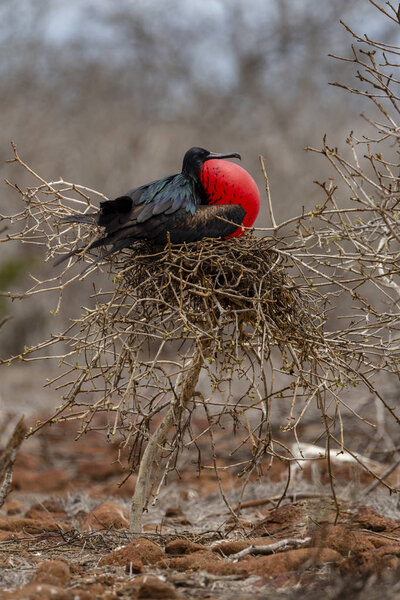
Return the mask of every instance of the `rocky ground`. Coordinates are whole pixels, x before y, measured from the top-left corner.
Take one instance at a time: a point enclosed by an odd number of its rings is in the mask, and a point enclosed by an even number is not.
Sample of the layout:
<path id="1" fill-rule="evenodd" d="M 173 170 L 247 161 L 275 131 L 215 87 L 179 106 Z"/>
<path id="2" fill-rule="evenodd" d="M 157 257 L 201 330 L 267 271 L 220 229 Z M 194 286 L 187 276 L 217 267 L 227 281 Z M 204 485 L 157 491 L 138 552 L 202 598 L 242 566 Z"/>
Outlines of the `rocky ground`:
<path id="1" fill-rule="evenodd" d="M 239 522 L 235 521 L 220 497 L 213 470 L 202 470 L 199 476 L 190 460 L 182 464 L 179 476 L 171 477 L 161 492 L 157 504 L 148 508 L 143 536 L 132 538 L 128 531 L 128 507 L 134 484 L 134 477 L 119 486 L 124 477 L 124 460 L 118 462 L 117 448 L 106 443 L 102 435 L 92 433 L 74 442 L 74 424 L 50 426 L 23 444 L 15 466 L 12 489 L 0 513 L 0 599 L 76 600 L 146 598 L 208 598 L 212 599 L 309 598 L 400 598 L 400 511 L 396 497 L 381 489 L 364 494 L 373 480 L 349 463 L 335 463 L 335 481 L 340 513 L 335 526 L 336 510 L 326 478 L 326 465 L 320 460 L 306 462 L 302 470 L 293 474 L 286 498 L 279 502 L 287 480 L 287 466 L 278 462 L 261 479 L 250 484 L 246 492 Z M 223 488 L 234 505 L 239 493 L 234 476 L 227 470 L 221 471 Z M 393 485 L 399 474 L 395 471 L 388 477 Z M 219 445 L 222 457 L 225 437 L 221 434 Z M 375 464 L 374 468 L 383 471 L 386 465 Z"/>

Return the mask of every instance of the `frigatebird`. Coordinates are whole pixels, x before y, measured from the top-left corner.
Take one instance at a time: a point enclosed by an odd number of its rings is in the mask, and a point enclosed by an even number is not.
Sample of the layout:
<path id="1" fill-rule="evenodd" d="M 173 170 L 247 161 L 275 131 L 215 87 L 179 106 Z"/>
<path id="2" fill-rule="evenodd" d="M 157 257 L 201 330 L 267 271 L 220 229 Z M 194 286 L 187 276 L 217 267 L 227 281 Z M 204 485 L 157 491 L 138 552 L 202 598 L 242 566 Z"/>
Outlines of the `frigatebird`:
<path id="1" fill-rule="evenodd" d="M 244 234 L 243 227 L 251 227 L 256 219 L 260 205 L 260 197 L 256 183 L 246 171 L 236 164 L 222 159 L 233 158 L 241 158 L 238 153 L 217 154 L 199 147 L 192 147 L 184 155 L 181 173 L 174 174 L 133 189 L 113 200 L 101 202 L 99 212 L 64 217 L 63 222 L 94 223 L 105 229 L 105 235 L 91 244 L 88 250 L 103 246 L 112 245 L 106 256 L 131 245 L 137 240 L 148 240 L 163 246 L 169 240 L 174 244 L 197 241 L 203 238 L 227 238 Z M 82 251 L 81 246 L 58 260 L 55 265 Z"/>

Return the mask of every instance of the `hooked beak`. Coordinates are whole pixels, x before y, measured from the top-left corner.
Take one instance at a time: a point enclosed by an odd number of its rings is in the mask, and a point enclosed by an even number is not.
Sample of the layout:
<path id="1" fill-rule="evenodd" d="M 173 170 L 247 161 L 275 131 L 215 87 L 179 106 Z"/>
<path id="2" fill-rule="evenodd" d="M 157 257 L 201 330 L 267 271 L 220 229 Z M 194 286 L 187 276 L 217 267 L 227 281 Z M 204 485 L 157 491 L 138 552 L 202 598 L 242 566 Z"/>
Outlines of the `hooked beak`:
<path id="1" fill-rule="evenodd" d="M 216 159 L 237 158 L 241 160 L 241 158 L 240 154 L 236 153 L 232 153 L 222 154 L 210 152 L 206 159 L 206 160 L 215 159 Z"/>

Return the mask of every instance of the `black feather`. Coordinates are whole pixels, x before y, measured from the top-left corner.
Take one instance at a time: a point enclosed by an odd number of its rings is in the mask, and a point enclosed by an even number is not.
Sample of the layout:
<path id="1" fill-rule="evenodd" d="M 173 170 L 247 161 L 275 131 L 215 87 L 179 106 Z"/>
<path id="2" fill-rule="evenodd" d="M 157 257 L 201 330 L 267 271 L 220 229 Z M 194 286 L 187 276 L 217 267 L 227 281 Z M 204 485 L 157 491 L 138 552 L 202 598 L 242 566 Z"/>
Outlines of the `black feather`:
<path id="1" fill-rule="evenodd" d="M 99 215 L 99 213 L 89 213 L 85 214 L 82 214 L 72 215 L 65 217 L 63 217 L 59 220 L 64 223 L 78 223 L 91 224 L 96 223 Z"/>

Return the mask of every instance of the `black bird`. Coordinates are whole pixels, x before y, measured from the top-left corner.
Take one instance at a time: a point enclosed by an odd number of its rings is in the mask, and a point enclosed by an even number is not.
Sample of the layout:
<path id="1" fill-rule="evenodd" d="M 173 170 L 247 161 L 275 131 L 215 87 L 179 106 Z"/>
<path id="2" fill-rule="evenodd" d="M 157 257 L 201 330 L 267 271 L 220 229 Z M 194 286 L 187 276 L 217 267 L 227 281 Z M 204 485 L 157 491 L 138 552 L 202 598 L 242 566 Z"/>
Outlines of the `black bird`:
<path id="1" fill-rule="evenodd" d="M 184 157 L 181 173 L 168 176 L 131 190 L 114 200 L 101 202 L 99 212 L 72 216 L 64 218 L 63 222 L 94 223 L 105 229 L 105 235 L 91 244 L 87 249 L 92 249 L 110 244 L 113 246 L 102 258 L 131 245 L 136 241 L 146 239 L 163 246 L 169 238 L 172 244 L 197 241 L 203 238 L 224 238 L 242 233 L 241 225 L 251 226 L 256 217 L 259 209 L 259 198 L 258 189 L 254 181 L 246 171 L 237 165 L 220 159 L 241 158 L 238 153 L 217 154 L 196 146 L 187 151 Z M 55 265 L 82 251 L 84 247 L 79 247 L 57 261 Z M 235 171 L 235 186 L 229 186 L 229 174 L 232 167 L 241 172 Z M 205 170 L 206 161 L 211 161 L 214 168 Z"/>

